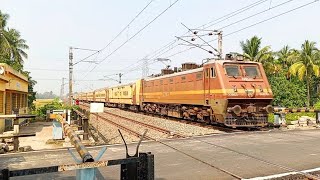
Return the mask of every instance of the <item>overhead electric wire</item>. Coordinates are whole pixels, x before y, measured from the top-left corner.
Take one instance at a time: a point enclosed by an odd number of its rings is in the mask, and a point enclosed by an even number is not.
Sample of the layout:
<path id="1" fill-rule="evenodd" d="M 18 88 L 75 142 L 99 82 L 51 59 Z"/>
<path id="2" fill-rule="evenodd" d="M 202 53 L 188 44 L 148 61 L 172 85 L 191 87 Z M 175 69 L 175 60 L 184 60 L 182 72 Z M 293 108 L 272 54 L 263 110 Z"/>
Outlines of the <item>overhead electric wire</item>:
<path id="1" fill-rule="evenodd" d="M 244 7 L 237 10 L 228 14 L 214 20 L 210 22 L 198 27 L 199 28 L 204 27 L 201 29 L 206 29 L 212 26 L 224 21 L 228 19 L 244 12 L 265 2 L 270 0 L 261 0 L 257 1 Z M 223 20 L 218 20 L 221 19 Z M 214 24 L 211 24 L 212 23 Z M 205 27 L 206 26 L 208 27 Z"/>
<path id="2" fill-rule="evenodd" d="M 175 1 L 171 4 L 153 19 L 142 28 L 138 31 L 132 36 L 124 42 L 113 51 L 100 61 L 95 67 L 90 70 L 91 73 L 99 64 L 103 62 L 112 55 L 116 52 L 126 44 L 139 34 L 146 28 L 150 25 L 162 15 L 178 2 L 180 0 L 177 0 Z"/>
<path id="3" fill-rule="evenodd" d="M 231 26 L 238 23 L 249 19 L 258 15 L 262 14 L 271 10 L 282 6 L 290 2 L 295 1 L 293 0 L 290 0 L 286 1 L 277 5 L 274 6 L 267 9 L 254 14 L 239 20 L 224 26 L 218 29 L 218 30 L 222 30 L 223 29 Z"/>
<path id="4" fill-rule="evenodd" d="M 136 16 L 119 32 L 104 48 L 99 51 L 101 51 L 105 50 L 111 43 L 115 41 L 115 39 L 117 39 L 130 25 L 138 18 L 141 13 L 142 15 L 142 12 L 155 0 L 151 0 Z"/>
<path id="5" fill-rule="evenodd" d="M 154 0 L 152 0 L 145 6 L 144 7 L 140 12 L 139 10 L 139 12 L 123 29 L 109 42 L 106 46 L 94 53 L 93 53 L 79 61 L 74 64 L 74 65 L 83 61 L 94 55 L 99 53 L 103 51 L 108 47 L 128 28 L 142 13 Z"/>
<path id="6" fill-rule="evenodd" d="M 233 34 L 244 30 L 249 28 L 260 24 L 273 19 L 289 13 L 302 8 L 317 2 L 320 0 L 315 0 L 313 1 L 312 1 L 308 3 L 302 5 L 292 9 L 279 14 L 263 20 L 245 27 L 240 29 L 227 34 L 222 37 L 225 37 Z"/>
<path id="7" fill-rule="evenodd" d="M 220 17 L 216 19 L 198 27 L 199 28 L 203 27 L 214 22 L 217 22 L 211 25 L 213 25 L 217 24 L 226 20 L 232 17 L 248 10 L 269 0 L 260 0 L 253 3 L 239 9 L 230 13 Z M 175 40 L 171 41 L 157 50 L 151 53 L 153 55 L 152 58 L 147 58 L 151 60 L 156 59 L 154 58 L 153 57 L 159 57 L 166 53 L 161 53 L 161 55 L 157 56 L 157 54 L 166 49 L 169 48 L 169 51 L 173 49 L 178 46 L 177 44 L 174 48 L 170 48 L 170 45 L 172 45 L 177 42 L 176 38 Z M 128 67 L 130 67 L 135 64 L 139 62 L 140 62 L 146 58 L 150 56 L 150 54 L 146 56 L 143 58 L 137 61 L 131 65 Z M 189 33 L 187 32 L 182 35 Z M 168 49 L 167 51 L 164 52 L 168 52 Z M 191 49 L 193 49 L 192 47 Z M 126 69 L 125 67 L 124 69 Z"/>
<path id="8" fill-rule="evenodd" d="M 317 2 L 320 0 L 315 0 L 310 2 L 299 6 L 284 12 L 279 14 L 263 20 L 252 24 L 243 28 L 237 30 L 224 35 L 222 36 L 225 37 L 226 37 L 239 32 L 255 26 L 268 21 L 276 18 L 289 13 L 297 10 L 312 4 Z M 217 40 L 217 38 L 209 41 L 208 42 L 208 43 Z M 186 49 L 186 51 L 190 50 L 191 49 Z M 203 45 L 206 43 L 201 44 Z"/>
<path id="9" fill-rule="evenodd" d="M 222 27 L 217 29 L 217 30 L 221 31 L 221 30 L 231 26 L 237 24 L 241 22 L 249 19 L 259 15 L 267 12 L 271 10 L 282 6 L 295 0 L 289 0 L 287 1 L 286 1 L 277 5 L 273 6 L 274 7 L 269 7 L 268 9 L 261 11 L 258 12 L 254 14 L 241 19 L 226 25 Z M 212 40 L 210 41 L 208 42 L 210 42 L 214 41 Z M 197 38 L 199 38 L 198 36 Z"/>
<path id="10" fill-rule="evenodd" d="M 148 23 L 142 28 L 127 40 L 123 43 L 117 48 L 104 58 L 103 59 L 103 60 L 98 63 L 101 63 L 105 61 L 105 60 L 116 52 L 122 47 L 135 37 L 139 34 L 146 28 L 156 20 L 168 10 L 178 2 L 180 0 L 177 0 L 174 2 L 159 14 L 152 20 Z"/>

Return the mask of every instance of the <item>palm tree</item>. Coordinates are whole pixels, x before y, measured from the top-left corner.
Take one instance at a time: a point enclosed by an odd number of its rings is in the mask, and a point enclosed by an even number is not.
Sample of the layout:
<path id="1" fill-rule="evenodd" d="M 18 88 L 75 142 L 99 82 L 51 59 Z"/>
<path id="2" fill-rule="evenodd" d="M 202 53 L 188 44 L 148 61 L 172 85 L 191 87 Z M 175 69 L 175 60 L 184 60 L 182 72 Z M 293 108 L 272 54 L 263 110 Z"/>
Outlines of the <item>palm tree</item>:
<path id="1" fill-rule="evenodd" d="M 6 30 L 5 30 L 9 16 L 8 14 L 5 14 L 0 11 L 0 60 L 3 59 L 10 54 L 9 50 L 8 50 L 10 45 L 9 44 Z"/>
<path id="2" fill-rule="evenodd" d="M 22 65 L 23 63 L 23 58 L 27 59 L 28 57 L 27 53 L 23 50 L 29 49 L 29 47 L 30 46 L 26 45 L 26 40 L 22 39 L 20 35 L 19 31 L 18 31 L 14 29 L 8 29 L 8 33 L 9 37 L 8 42 L 9 40 L 11 54 L 11 58 L 14 62 L 20 64 L 18 65 Z"/>
<path id="3" fill-rule="evenodd" d="M 270 58 L 272 55 L 270 52 L 270 47 L 268 46 L 261 48 L 261 38 L 259 38 L 256 36 L 255 36 L 250 39 L 247 39 L 245 42 L 243 41 L 240 42 L 241 49 L 242 47 L 244 57 L 251 61 L 258 62 L 264 62 L 268 60 L 270 60 Z"/>
<path id="4" fill-rule="evenodd" d="M 276 53 L 276 55 L 278 58 L 277 60 L 279 64 L 281 64 L 283 68 L 287 69 L 289 67 L 295 62 L 296 62 L 299 56 L 299 52 L 298 51 L 294 49 L 289 49 L 291 48 L 287 45 L 286 44 L 280 51 Z"/>
<path id="5" fill-rule="evenodd" d="M 306 80 L 307 86 L 307 106 L 310 106 L 310 84 L 312 76 L 315 75 L 317 78 L 319 75 L 319 63 L 320 59 L 319 54 L 319 50 L 315 47 L 316 43 L 314 42 L 309 42 L 307 39 L 301 47 L 301 50 L 298 57 L 298 61 L 291 65 L 289 69 L 289 73 L 296 76 L 301 80 Z"/>
<path id="6" fill-rule="evenodd" d="M 25 40 L 21 38 L 20 32 L 14 29 L 6 28 L 7 22 L 9 15 L 5 14 L 0 11 L 0 62 L 4 62 L 12 66 L 17 70 L 22 70 L 23 66 L 23 59 L 28 57 L 26 52 L 24 50 L 28 49 L 29 48 Z"/>

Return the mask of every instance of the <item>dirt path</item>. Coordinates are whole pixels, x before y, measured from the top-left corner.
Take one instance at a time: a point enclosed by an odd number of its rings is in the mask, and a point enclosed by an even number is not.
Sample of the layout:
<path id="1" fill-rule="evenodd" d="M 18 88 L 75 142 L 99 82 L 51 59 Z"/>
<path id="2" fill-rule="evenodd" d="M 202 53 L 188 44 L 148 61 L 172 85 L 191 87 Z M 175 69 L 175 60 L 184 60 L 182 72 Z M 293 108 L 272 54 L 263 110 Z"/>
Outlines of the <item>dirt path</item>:
<path id="1" fill-rule="evenodd" d="M 36 136 L 24 137 L 19 138 L 20 146 L 31 146 L 33 150 L 48 149 L 61 148 L 62 146 L 58 144 L 46 144 L 47 141 L 53 137 L 53 129 L 52 122 L 33 122 L 35 123 L 31 123 L 27 126 L 24 126 L 20 127 L 20 132 L 23 133 L 36 133 Z"/>

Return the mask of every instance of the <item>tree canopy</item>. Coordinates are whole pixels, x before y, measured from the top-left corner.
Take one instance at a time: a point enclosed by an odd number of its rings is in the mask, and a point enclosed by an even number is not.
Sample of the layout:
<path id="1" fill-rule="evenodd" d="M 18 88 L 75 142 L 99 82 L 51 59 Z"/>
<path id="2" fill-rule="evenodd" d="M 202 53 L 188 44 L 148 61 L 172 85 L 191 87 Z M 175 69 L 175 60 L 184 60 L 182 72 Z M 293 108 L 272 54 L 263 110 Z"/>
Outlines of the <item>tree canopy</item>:
<path id="1" fill-rule="evenodd" d="M 32 108 L 33 107 L 32 103 L 35 98 L 35 94 L 36 94 L 33 90 L 34 85 L 35 87 L 36 81 L 32 80 L 31 75 L 30 77 L 30 72 L 26 71 L 24 71 L 23 66 L 24 61 L 28 58 L 28 55 L 26 51 L 26 50 L 30 49 L 26 42 L 26 40 L 22 38 L 20 32 L 17 30 L 6 26 L 8 22 L 9 18 L 9 14 L 3 13 L 0 9 L 0 62 L 8 64 L 16 70 L 21 72 L 28 77 L 29 84 L 28 85 L 28 92 L 29 90 L 28 98 L 28 106 Z"/>
<path id="2" fill-rule="evenodd" d="M 301 45 L 301 49 L 292 49 L 287 45 L 278 51 L 272 52 L 270 46 L 261 47 L 262 38 L 255 36 L 240 43 L 244 56 L 248 61 L 262 62 L 266 72 L 274 94 L 274 98 L 273 105 L 279 105 L 285 107 L 300 107 L 312 105 L 319 101 L 319 78 L 320 52 L 318 48 L 316 48 L 316 43 L 307 40 Z"/>

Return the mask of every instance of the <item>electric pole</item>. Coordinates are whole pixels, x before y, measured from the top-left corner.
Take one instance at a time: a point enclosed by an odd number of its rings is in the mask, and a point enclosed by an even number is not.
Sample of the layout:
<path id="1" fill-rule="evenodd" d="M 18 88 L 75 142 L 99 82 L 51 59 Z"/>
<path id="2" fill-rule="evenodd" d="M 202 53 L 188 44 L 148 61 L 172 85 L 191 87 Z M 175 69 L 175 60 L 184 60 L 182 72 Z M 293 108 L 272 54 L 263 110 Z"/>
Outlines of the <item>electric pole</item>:
<path id="1" fill-rule="evenodd" d="M 118 81 L 120 85 L 121 83 L 121 79 L 123 75 L 122 73 L 117 74 L 119 75 L 119 81 Z"/>
<path id="2" fill-rule="evenodd" d="M 217 35 L 218 37 L 218 46 L 219 58 L 222 59 L 222 31 L 218 31 Z"/>
<path id="3" fill-rule="evenodd" d="M 96 61 L 86 61 L 84 60 L 100 52 L 100 50 L 86 49 L 87 48 L 71 47 L 70 45 L 69 50 L 69 102 L 70 106 L 72 106 L 73 96 L 73 66 L 81 62 L 86 62 L 93 63 Z M 92 54 L 81 60 L 77 62 L 73 63 L 73 49 L 76 50 L 90 51 L 94 51 L 96 52 Z"/>
<path id="4" fill-rule="evenodd" d="M 146 78 L 149 74 L 148 59 L 146 58 L 144 59 L 142 60 L 144 60 L 143 63 L 142 74 L 142 78 Z"/>
<path id="5" fill-rule="evenodd" d="M 72 59 L 73 61 L 73 56 L 72 47 L 69 47 L 69 102 L 70 106 L 72 106 L 73 94 L 72 90 L 73 86 L 72 87 L 73 81 L 72 83 L 73 71 L 73 64 Z"/>
<path id="6" fill-rule="evenodd" d="M 64 94 L 64 84 L 65 86 L 64 80 L 67 78 L 62 78 L 62 81 L 60 93 L 60 98 L 62 101 Z"/>

